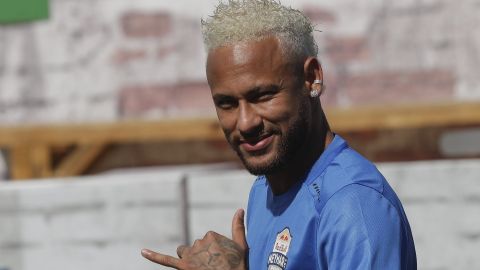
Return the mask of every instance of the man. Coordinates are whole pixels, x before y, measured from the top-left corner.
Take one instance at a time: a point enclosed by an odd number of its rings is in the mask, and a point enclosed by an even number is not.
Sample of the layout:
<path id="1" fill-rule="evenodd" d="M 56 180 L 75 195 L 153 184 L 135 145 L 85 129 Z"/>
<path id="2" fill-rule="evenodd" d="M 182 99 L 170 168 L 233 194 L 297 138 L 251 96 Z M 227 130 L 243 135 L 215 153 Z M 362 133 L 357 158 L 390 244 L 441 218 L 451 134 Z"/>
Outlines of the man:
<path id="1" fill-rule="evenodd" d="M 408 221 L 398 198 L 375 166 L 351 149 L 342 138 L 330 131 L 319 97 L 323 90 L 323 73 L 317 56 L 317 47 L 312 35 L 313 28 L 309 20 L 299 11 L 288 8 L 273 0 L 232 0 L 218 6 L 213 16 L 203 23 L 203 33 L 208 51 L 207 77 L 220 123 L 228 141 L 251 174 L 259 175 L 253 186 L 249 197 L 247 222 L 248 236 L 246 240 L 243 224 L 243 209 L 236 212 L 232 226 L 232 240 L 211 231 L 191 247 L 180 246 L 177 251 L 179 259 L 143 249 L 142 254 L 148 259 L 163 265 L 179 269 L 416 269 L 415 249 Z"/>

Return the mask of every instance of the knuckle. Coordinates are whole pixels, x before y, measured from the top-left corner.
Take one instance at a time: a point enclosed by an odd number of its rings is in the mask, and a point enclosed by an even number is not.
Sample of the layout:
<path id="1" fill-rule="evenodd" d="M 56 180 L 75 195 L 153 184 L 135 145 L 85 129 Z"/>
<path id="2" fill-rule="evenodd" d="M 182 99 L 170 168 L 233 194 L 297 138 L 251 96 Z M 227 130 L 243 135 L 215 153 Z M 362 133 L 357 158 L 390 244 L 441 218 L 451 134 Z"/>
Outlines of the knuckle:
<path id="1" fill-rule="evenodd" d="M 174 266 L 176 265 L 176 260 L 175 262 L 174 258 L 168 257 L 166 258 L 165 259 L 165 263 L 169 265 Z"/>
<path id="2" fill-rule="evenodd" d="M 213 231 L 208 231 L 205 236 L 206 237 L 213 237 L 217 234 Z"/>
<path id="3" fill-rule="evenodd" d="M 198 239 L 194 241 L 193 246 L 197 246 L 201 245 L 201 240 Z"/>

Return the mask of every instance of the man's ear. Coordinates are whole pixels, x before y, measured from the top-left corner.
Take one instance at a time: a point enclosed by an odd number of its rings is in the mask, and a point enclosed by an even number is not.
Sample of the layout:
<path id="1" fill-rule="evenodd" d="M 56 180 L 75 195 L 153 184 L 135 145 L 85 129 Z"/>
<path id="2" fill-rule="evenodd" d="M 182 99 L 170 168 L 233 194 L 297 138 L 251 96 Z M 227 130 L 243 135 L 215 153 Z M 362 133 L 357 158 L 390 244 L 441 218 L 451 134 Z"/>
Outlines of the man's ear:
<path id="1" fill-rule="evenodd" d="M 305 60 L 304 65 L 304 75 L 305 87 L 309 92 L 312 88 L 312 86 L 314 82 L 314 80 L 322 80 L 323 83 L 323 73 L 321 65 L 317 58 L 313 57 L 309 57 Z M 322 82 L 322 86 L 323 88 L 323 84 Z"/>

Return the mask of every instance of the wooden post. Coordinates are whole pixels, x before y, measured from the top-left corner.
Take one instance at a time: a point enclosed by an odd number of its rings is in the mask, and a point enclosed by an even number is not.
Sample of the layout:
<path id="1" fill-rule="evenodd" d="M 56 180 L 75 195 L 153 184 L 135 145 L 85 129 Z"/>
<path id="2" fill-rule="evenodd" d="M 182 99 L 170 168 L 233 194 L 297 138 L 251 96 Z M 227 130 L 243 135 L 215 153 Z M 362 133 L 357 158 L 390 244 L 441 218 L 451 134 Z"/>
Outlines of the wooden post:
<path id="1" fill-rule="evenodd" d="M 11 177 L 15 180 L 38 178 L 43 178 L 52 176 L 51 159 L 50 150 L 47 145 L 42 145 L 38 144 L 36 145 L 17 145 L 13 146 L 9 149 Z"/>
<path id="2" fill-rule="evenodd" d="M 105 149 L 105 144 L 99 143 L 98 144 L 94 144 L 80 145 L 62 161 L 58 167 L 54 170 L 54 176 L 59 177 L 64 177 L 71 176 L 80 175 L 88 169 L 91 165 Z"/>

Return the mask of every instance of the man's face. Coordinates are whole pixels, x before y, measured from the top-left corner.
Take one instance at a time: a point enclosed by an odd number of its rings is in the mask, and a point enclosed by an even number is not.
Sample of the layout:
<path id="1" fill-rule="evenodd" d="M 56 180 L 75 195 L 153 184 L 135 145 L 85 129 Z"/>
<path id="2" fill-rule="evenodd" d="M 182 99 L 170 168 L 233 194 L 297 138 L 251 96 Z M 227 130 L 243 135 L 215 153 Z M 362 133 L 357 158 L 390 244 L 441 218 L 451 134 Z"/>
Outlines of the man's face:
<path id="1" fill-rule="evenodd" d="M 306 140 L 309 127 L 309 113 L 308 98 L 304 93 L 304 80 L 299 71 L 295 69 L 295 65 L 284 56 L 278 42 L 275 38 L 268 38 L 260 41 L 250 42 L 218 48 L 209 53 L 207 63 L 207 76 L 220 124 L 229 143 L 239 156 L 250 173 L 257 175 L 274 173 L 283 168 L 295 155 L 298 150 Z"/>

